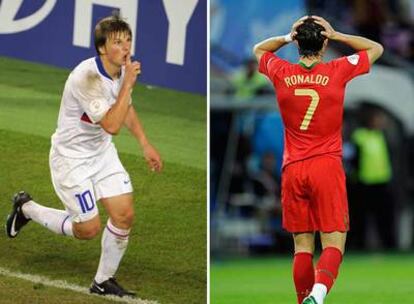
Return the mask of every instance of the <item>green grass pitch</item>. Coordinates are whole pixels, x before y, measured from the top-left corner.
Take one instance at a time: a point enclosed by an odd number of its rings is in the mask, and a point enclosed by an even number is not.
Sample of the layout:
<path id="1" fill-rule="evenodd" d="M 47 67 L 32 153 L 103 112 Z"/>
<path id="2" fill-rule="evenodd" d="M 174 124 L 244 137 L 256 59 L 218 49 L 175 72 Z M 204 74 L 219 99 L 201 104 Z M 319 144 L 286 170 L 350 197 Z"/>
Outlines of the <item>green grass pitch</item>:
<path id="1" fill-rule="evenodd" d="M 364 255 L 346 254 L 340 270 L 340 274 L 331 292 L 325 300 L 325 304 L 381 304 L 414 303 L 414 255 L 383 255 L 379 254 L 371 255 Z M 277 257 L 266 259 L 248 259 L 244 260 L 213 262 L 210 273 L 210 304 L 296 304 L 296 299 L 291 271 L 291 259 L 287 257 Z"/>
<path id="2" fill-rule="evenodd" d="M 166 303 L 206 303 L 206 98 L 201 96 L 138 85 L 134 92 L 133 100 L 148 137 L 159 150 L 164 160 L 164 172 L 160 174 L 151 173 L 147 168 L 138 145 L 132 137 L 125 131 L 115 138 L 122 162 L 130 174 L 135 191 L 136 218 L 127 251 L 117 275 L 124 286 L 137 292 L 140 298 Z M 2 226 L 10 209 L 12 194 L 21 189 L 28 191 L 38 202 L 54 208 L 63 208 L 54 192 L 50 179 L 48 161 L 51 134 L 55 131 L 61 95 L 69 70 L 61 69 L 0 57 L 0 222 Z M 29 223 L 16 239 L 9 240 L 3 232 L 0 236 L 0 266 L 13 271 L 46 276 L 50 279 L 65 280 L 85 287 L 89 286 L 95 274 L 100 254 L 100 238 L 90 241 L 81 241 L 53 234 L 36 223 Z M 0 303 L 40 303 L 57 303 L 56 299 L 63 299 L 58 303 L 99 303 L 96 299 L 89 296 L 47 287 L 37 288 L 30 282 L 0 276 Z M 101 209 L 102 223 L 106 221 L 105 212 Z"/>

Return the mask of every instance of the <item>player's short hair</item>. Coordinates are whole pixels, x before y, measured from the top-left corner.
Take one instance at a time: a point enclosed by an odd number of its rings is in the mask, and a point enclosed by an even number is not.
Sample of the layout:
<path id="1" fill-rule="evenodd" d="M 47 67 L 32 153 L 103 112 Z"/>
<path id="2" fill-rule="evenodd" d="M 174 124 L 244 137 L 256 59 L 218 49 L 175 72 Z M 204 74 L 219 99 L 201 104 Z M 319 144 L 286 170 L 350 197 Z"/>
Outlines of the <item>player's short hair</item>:
<path id="1" fill-rule="evenodd" d="M 324 41 L 326 38 L 320 33 L 326 29 L 324 27 L 314 22 L 314 18 L 310 17 L 304 21 L 303 24 L 299 25 L 296 30 L 297 34 L 294 39 L 297 40 L 299 47 L 299 54 L 306 57 L 318 55 L 321 50 L 323 46 Z"/>
<path id="2" fill-rule="evenodd" d="M 101 19 L 97 24 L 95 28 L 94 35 L 94 43 L 97 54 L 100 55 L 99 48 L 105 45 L 107 40 L 110 36 L 115 34 L 124 33 L 132 37 L 132 32 L 130 27 L 128 23 L 120 17 L 119 13 L 114 13 L 112 16 Z"/>

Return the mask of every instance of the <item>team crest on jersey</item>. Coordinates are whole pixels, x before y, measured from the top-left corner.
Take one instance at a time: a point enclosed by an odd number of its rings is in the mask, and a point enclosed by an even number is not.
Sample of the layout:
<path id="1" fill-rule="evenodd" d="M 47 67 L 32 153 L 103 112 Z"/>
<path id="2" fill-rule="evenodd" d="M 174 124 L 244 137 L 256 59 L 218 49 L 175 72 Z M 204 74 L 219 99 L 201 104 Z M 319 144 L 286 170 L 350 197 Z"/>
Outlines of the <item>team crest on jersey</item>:
<path id="1" fill-rule="evenodd" d="M 90 110 L 93 112 L 99 112 L 101 109 L 101 105 L 100 101 L 96 100 L 95 100 L 91 102 L 90 105 Z"/>
<path id="2" fill-rule="evenodd" d="M 359 60 L 359 55 L 357 54 L 352 54 L 354 55 L 347 56 L 347 60 L 353 65 L 357 65 L 357 64 Z"/>

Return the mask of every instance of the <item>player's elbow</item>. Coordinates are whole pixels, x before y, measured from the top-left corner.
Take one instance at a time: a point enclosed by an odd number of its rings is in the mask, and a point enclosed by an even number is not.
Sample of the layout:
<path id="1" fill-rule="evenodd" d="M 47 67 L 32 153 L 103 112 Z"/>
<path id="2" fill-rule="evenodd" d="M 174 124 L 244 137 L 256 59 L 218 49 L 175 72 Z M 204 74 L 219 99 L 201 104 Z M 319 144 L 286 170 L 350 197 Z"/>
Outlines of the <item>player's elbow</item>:
<path id="1" fill-rule="evenodd" d="M 379 43 L 375 43 L 375 46 L 370 49 L 367 51 L 370 63 L 371 64 L 372 64 L 379 59 L 382 55 L 384 51 L 384 50 L 383 46 Z"/>
<path id="2" fill-rule="evenodd" d="M 254 45 L 252 50 L 253 54 L 257 56 L 257 54 L 262 52 L 262 50 L 259 43 Z"/>
<path id="3" fill-rule="evenodd" d="M 265 51 L 260 47 L 260 44 L 257 44 L 253 47 L 252 51 L 258 61 L 260 61 L 261 56 L 262 56 Z"/>
<path id="4" fill-rule="evenodd" d="M 258 44 L 257 44 L 253 46 L 252 51 L 252 52 L 255 56 L 258 49 Z"/>
<path id="5" fill-rule="evenodd" d="M 119 134 L 120 130 L 122 126 L 122 125 L 117 124 L 103 119 L 100 123 L 101 127 L 108 133 L 114 136 L 118 134 Z"/>
<path id="6" fill-rule="evenodd" d="M 106 131 L 106 132 L 113 136 L 115 136 L 119 134 L 121 127 L 115 126 L 110 126 L 106 128 L 103 129 Z"/>
<path id="7" fill-rule="evenodd" d="M 375 44 L 374 51 L 377 59 L 382 56 L 383 52 L 384 52 L 384 48 L 381 44 L 376 42 Z"/>
<path id="8" fill-rule="evenodd" d="M 380 44 L 378 42 L 378 53 L 379 53 L 378 57 L 381 57 L 384 51 L 384 47 Z"/>

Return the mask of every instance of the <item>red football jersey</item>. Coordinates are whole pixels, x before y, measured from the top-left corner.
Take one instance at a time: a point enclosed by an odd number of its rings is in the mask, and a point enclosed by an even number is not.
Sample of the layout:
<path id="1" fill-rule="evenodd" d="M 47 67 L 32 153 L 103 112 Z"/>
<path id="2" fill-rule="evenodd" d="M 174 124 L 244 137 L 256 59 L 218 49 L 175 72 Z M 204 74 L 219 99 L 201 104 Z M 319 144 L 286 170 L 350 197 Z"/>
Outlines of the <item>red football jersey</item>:
<path id="1" fill-rule="evenodd" d="M 293 64 L 278 57 L 272 53 L 268 52 L 262 55 L 260 62 L 259 71 L 269 77 L 275 88 L 277 100 L 285 128 L 285 136 L 283 166 L 295 161 L 306 159 L 317 155 L 330 154 L 342 157 L 342 128 L 344 93 L 347 82 L 357 76 L 368 72 L 370 67 L 367 51 L 361 51 L 350 56 L 342 57 L 327 63 L 318 63 L 310 68 L 297 64 Z"/>

